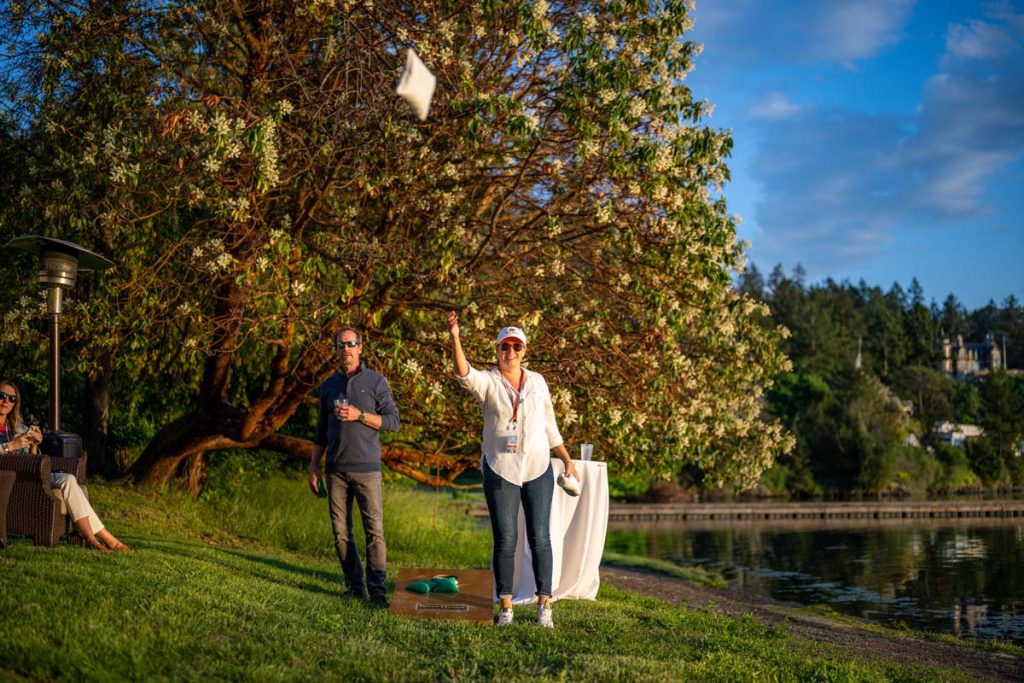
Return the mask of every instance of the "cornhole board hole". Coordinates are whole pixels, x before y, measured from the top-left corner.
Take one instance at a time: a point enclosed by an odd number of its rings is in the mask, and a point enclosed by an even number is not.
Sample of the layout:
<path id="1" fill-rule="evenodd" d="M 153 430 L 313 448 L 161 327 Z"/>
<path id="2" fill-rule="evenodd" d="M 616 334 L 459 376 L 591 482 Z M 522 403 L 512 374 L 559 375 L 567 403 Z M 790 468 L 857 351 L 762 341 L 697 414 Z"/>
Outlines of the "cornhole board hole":
<path id="1" fill-rule="evenodd" d="M 493 582 L 490 570 L 471 569 L 418 568 L 404 568 L 399 571 L 389 610 L 391 614 L 412 618 L 458 619 L 490 625 L 493 621 Z M 427 580 L 439 576 L 456 576 L 459 584 L 459 593 L 416 593 L 405 589 L 406 585 L 419 580 Z"/>

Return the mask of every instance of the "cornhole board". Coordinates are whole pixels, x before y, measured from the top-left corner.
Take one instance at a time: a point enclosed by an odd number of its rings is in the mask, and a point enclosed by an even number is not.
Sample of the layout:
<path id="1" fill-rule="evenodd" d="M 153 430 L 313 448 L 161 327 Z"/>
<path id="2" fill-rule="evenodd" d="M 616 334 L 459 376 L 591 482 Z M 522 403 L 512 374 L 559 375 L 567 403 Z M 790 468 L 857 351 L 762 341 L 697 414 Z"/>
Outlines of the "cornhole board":
<path id="1" fill-rule="evenodd" d="M 473 569 L 417 568 L 402 568 L 399 572 L 391 600 L 390 614 L 411 618 L 460 619 L 482 624 L 493 624 L 493 582 L 490 570 Z M 439 575 L 455 576 L 459 584 L 459 593 L 416 593 L 405 589 L 406 585 L 418 580 L 429 579 Z"/>

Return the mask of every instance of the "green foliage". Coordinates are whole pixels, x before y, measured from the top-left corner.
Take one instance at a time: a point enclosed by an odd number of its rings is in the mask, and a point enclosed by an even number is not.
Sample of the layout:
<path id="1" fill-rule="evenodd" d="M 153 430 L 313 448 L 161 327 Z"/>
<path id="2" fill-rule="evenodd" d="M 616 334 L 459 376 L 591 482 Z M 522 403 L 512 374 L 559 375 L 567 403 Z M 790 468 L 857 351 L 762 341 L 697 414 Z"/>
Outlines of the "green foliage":
<path id="1" fill-rule="evenodd" d="M 965 448 L 940 443 L 935 445 L 935 456 L 942 469 L 932 484 L 934 490 L 950 492 L 981 488 L 982 481 L 978 474 L 973 470 Z"/>
<path id="2" fill-rule="evenodd" d="M 981 458 L 994 457 L 1001 462 L 1013 484 L 1024 484 L 1020 462 L 1024 453 L 1024 377 L 1012 377 L 1003 371 L 990 374 L 980 385 L 980 398 L 982 414 L 979 419 L 979 423 L 985 430 L 982 438 L 987 444 L 988 453 Z"/>
<path id="3" fill-rule="evenodd" d="M 683 2 L 452 3 L 269 2 L 251 6 L 127 1 L 79 7 L 56 3 L 6 3 L 0 7 L 2 84 L 9 102 L 2 153 L 18 171 L 0 203 L 0 231 L 7 235 L 27 224 L 111 255 L 118 268 L 77 288 L 65 325 L 76 372 L 112 377 L 111 400 L 128 423 L 159 425 L 134 473 L 163 483 L 183 457 L 208 450 L 283 447 L 275 434 L 309 432 L 304 399 L 336 366 L 329 339 L 342 322 L 364 327 L 368 363 L 388 376 L 404 409 L 402 444 L 424 453 L 465 454 L 479 443 L 476 407 L 447 380 L 443 312 L 461 309 L 472 363 L 492 362 L 492 330 L 517 323 L 531 336 L 531 366 L 547 375 L 565 437 L 599 444 L 624 471 L 666 476 L 685 463 L 700 465 L 709 480 L 749 485 L 791 441 L 761 415 L 763 392 L 787 363 L 778 348 L 781 333 L 763 322 L 764 309 L 730 285 L 744 258 L 734 221 L 719 191 L 728 178 L 729 133 L 705 125 L 711 107 L 684 84 L 700 47 L 686 39 L 693 23 Z M 404 49 L 412 45 L 440 80 L 430 120 L 416 123 L 392 90 Z M 39 313 L 17 291 L 9 329 L 24 327 Z M 600 362 L 580 349 L 614 344 L 615 363 Z"/>
<path id="4" fill-rule="evenodd" d="M 965 446 L 968 460 L 973 471 L 978 475 L 985 486 L 992 487 L 1002 487 L 1009 484 L 1009 476 L 1004 463 L 990 440 L 986 438 L 969 440 Z"/>
<path id="5" fill-rule="evenodd" d="M 900 369 L 895 375 L 893 390 L 903 399 L 912 402 L 914 415 L 925 430 L 923 436 L 927 443 L 932 444 L 931 426 L 937 422 L 952 420 L 956 411 L 955 402 L 963 393 L 956 390 L 956 383 L 948 376 L 936 370 L 918 366 L 911 366 Z"/>
<path id="6" fill-rule="evenodd" d="M 932 490 L 951 491 L 989 486 L 1007 486 L 1024 481 L 1024 458 L 1016 456 L 1024 438 L 1024 380 L 1001 371 L 962 382 L 935 368 L 940 332 L 978 339 L 990 334 L 998 340 L 1002 330 L 1015 329 L 1021 308 L 1012 296 L 1001 308 L 992 303 L 969 314 L 951 294 L 942 308 L 926 306 L 922 288 L 914 279 L 907 294 L 896 284 L 887 293 L 877 287 L 830 281 L 807 287 L 801 267 L 788 276 L 777 266 L 766 283 L 755 269 L 741 280 L 739 289 L 762 298 L 769 306 L 773 324 L 785 327 L 790 333 L 784 344 L 795 370 L 779 375 L 767 397 L 769 410 L 796 438 L 795 448 L 761 478 L 761 491 L 802 496 L 885 492 L 922 493 Z M 983 426 L 982 444 L 972 440 L 966 449 L 950 449 L 932 433 L 933 425 L 944 420 Z M 1015 352 L 1010 344 L 1006 352 L 1012 364 Z M 916 441 L 921 447 L 904 445 Z M 859 355 L 860 369 L 854 367 Z"/>
<path id="7" fill-rule="evenodd" d="M 836 398 L 824 379 L 814 374 L 784 374 L 778 378 L 769 396 L 769 408 L 796 437 L 796 446 L 792 452 L 778 460 L 778 465 L 784 469 L 773 474 L 777 477 L 785 472 L 785 488 L 794 495 L 808 497 L 820 493 L 820 485 L 816 482 L 815 472 L 819 477 L 830 478 L 828 472 L 823 472 L 821 454 L 835 452 L 835 442 L 832 430 L 839 408 Z M 777 485 L 765 484 L 771 492 L 776 492 Z"/>
<path id="8" fill-rule="evenodd" d="M 958 423 L 977 424 L 982 412 L 980 392 L 975 384 L 964 382 L 955 382 L 954 387 L 954 397 L 953 401 L 954 411 L 954 420 Z"/>
<path id="9" fill-rule="evenodd" d="M 207 478 L 203 490 L 203 497 L 217 498 L 226 495 L 237 497 L 239 492 L 256 485 L 258 481 L 263 480 L 280 471 L 287 464 L 292 464 L 293 468 L 301 463 L 290 462 L 280 453 L 262 450 L 252 452 L 237 450 L 228 450 L 219 453 L 211 465 L 205 470 Z"/>
<path id="10" fill-rule="evenodd" d="M 642 475 L 618 474 L 620 475 L 609 474 L 609 494 L 612 499 L 636 498 L 646 493 L 649 487 L 650 483 L 649 477 Z"/>

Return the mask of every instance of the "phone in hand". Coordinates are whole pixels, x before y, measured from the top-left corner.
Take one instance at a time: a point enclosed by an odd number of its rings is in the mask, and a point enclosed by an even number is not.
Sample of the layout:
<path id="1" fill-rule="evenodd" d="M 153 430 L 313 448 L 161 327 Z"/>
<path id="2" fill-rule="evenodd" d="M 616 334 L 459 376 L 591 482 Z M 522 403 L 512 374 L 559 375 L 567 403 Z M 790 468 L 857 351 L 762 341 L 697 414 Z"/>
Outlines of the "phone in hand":
<path id="1" fill-rule="evenodd" d="M 38 455 L 38 447 L 41 443 L 43 439 L 41 431 L 37 423 L 33 420 L 30 424 L 26 433 L 26 437 L 28 438 L 30 450 L 28 451 L 33 455 Z"/>

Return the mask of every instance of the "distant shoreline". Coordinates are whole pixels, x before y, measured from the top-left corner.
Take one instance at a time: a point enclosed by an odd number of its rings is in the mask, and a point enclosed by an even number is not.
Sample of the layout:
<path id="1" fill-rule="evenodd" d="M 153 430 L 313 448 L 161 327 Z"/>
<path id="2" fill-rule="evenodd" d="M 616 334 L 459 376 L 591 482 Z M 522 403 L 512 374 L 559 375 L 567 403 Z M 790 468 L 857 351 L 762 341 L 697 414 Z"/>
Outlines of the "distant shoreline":
<path id="1" fill-rule="evenodd" d="M 1024 523 L 1024 500 L 965 500 L 857 502 L 704 503 L 618 503 L 610 505 L 608 521 L 651 521 L 666 520 L 689 521 L 734 521 L 750 522 L 812 520 L 819 522 L 840 520 L 861 522 L 868 521 L 906 521 L 974 519 L 1019 519 Z"/>

